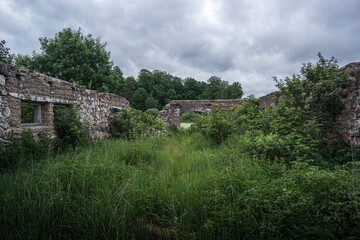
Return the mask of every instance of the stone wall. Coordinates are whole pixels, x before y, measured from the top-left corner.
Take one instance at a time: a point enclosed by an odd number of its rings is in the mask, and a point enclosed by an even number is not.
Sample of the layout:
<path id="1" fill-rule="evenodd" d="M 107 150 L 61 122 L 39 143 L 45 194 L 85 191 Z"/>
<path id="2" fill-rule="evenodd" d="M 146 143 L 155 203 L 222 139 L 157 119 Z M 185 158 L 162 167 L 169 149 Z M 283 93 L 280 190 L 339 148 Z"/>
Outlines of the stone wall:
<path id="1" fill-rule="evenodd" d="M 342 136 L 347 139 L 356 144 L 360 144 L 360 62 L 355 62 L 347 65 L 341 68 L 343 71 L 347 71 L 349 75 L 348 84 L 347 88 L 341 88 L 337 89 L 337 91 L 341 97 L 341 102 L 343 103 L 344 107 L 341 113 L 336 117 L 335 122 L 336 123 L 333 130 L 333 136 Z"/>
<path id="2" fill-rule="evenodd" d="M 159 114 L 157 118 L 165 122 L 167 126 L 173 126 L 180 127 L 180 115 L 185 112 L 200 112 L 208 114 L 211 112 L 211 106 L 217 106 L 223 108 L 228 108 L 233 106 L 240 105 L 248 99 L 229 99 L 231 100 L 225 99 L 227 100 L 173 100 L 168 104 L 165 107 Z"/>
<path id="3" fill-rule="evenodd" d="M 273 102 L 273 98 L 276 97 L 279 92 L 277 91 L 273 92 L 272 92 L 266 95 L 259 98 L 259 108 L 262 109 L 275 106 L 275 103 Z"/>
<path id="4" fill-rule="evenodd" d="M 51 77 L 26 69 L 15 67 L 4 63 L 0 63 L 0 142 L 6 142 L 11 133 L 19 133 L 26 129 L 32 130 L 35 134 L 39 132 L 45 132 L 54 138 L 56 134 L 53 121 L 53 107 L 58 105 L 61 106 L 73 106 L 78 110 L 81 120 L 89 124 L 91 135 L 94 139 L 99 138 L 103 139 L 109 137 L 109 116 L 115 110 L 130 106 L 128 101 L 123 97 L 107 93 L 102 93 L 87 89 L 82 86 Z M 41 123 L 25 124 L 21 123 L 21 103 L 38 104 L 41 109 Z"/>

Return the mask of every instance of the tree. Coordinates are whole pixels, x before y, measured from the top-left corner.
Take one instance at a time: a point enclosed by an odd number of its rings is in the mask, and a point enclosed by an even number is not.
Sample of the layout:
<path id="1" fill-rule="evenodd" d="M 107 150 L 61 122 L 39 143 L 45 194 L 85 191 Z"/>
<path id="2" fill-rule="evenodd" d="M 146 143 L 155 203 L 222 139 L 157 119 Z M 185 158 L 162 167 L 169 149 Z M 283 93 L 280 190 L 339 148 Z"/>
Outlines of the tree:
<path id="1" fill-rule="evenodd" d="M 221 80 L 221 78 L 219 77 L 213 76 L 208 79 L 208 84 L 203 94 L 203 98 L 208 99 L 222 99 L 226 98 L 226 89 L 228 86 L 228 82 L 226 81 Z"/>
<path id="2" fill-rule="evenodd" d="M 184 91 L 184 87 L 182 79 L 178 77 L 173 77 L 171 80 L 171 88 L 175 90 L 176 94 L 179 96 L 176 96 L 180 99 L 181 99 L 181 95 L 182 95 Z"/>
<path id="3" fill-rule="evenodd" d="M 144 88 L 138 88 L 134 93 L 132 98 L 131 101 L 131 106 L 136 109 L 143 111 L 147 110 L 146 109 L 146 101 L 148 97 L 148 94 Z"/>
<path id="4" fill-rule="evenodd" d="M 8 64 L 12 64 L 14 59 L 14 54 L 10 54 L 10 48 L 6 48 L 5 45 L 6 41 L 5 40 L 1 40 L 0 43 L 0 62 L 4 62 Z"/>
<path id="5" fill-rule="evenodd" d="M 44 37 L 39 39 L 42 51 L 39 55 L 34 52 L 32 57 L 19 55 L 16 61 L 19 66 L 23 64 L 27 67 L 36 71 L 71 82 L 83 85 L 90 89 L 115 93 L 119 93 L 121 89 L 122 75 L 121 70 L 117 69 L 113 69 L 113 64 L 110 58 L 110 52 L 106 51 L 106 43 L 101 43 L 100 38 L 93 38 L 92 34 L 83 35 L 80 29 L 76 31 L 69 28 L 65 28 L 56 34 L 54 38 L 50 38 Z"/>
<path id="6" fill-rule="evenodd" d="M 147 109 L 151 109 L 156 108 L 157 110 L 158 106 L 158 101 L 151 96 L 149 96 L 146 100 L 146 107 Z"/>
<path id="7" fill-rule="evenodd" d="M 120 93 L 120 95 L 124 97 L 129 100 L 131 100 L 135 91 L 136 91 L 137 87 L 137 83 L 134 77 L 130 76 L 125 79 L 123 87 Z"/>
<path id="8" fill-rule="evenodd" d="M 184 82 L 184 91 L 183 98 L 187 100 L 195 100 L 199 99 L 199 97 L 203 92 L 203 88 L 201 83 L 197 81 L 193 78 L 186 78 Z"/>
<path id="9" fill-rule="evenodd" d="M 238 99 L 242 98 L 243 94 L 243 92 L 241 84 L 238 82 L 234 82 L 234 83 L 227 87 L 226 90 L 226 99 Z"/>
<path id="10" fill-rule="evenodd" d="M 153 81 L 152 76 L 152 74 L 149 70 L 145 69 L 141 69 L 138 76 L 137 81 L 139 87 L 144 88 L 147 92 L 151 92 L 152 89 L 155 84 Z"/>

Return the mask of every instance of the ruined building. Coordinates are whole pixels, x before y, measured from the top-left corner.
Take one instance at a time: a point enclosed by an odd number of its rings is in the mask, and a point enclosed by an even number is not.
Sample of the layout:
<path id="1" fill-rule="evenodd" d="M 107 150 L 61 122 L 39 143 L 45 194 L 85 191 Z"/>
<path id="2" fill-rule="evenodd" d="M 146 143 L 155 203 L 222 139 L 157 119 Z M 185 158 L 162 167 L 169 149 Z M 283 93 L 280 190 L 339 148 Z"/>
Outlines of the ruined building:
<path id="1" fill-rule="evenodd" d="M 338 114 L 335 120 L 335 124 L 328 136 L 333 139 L 340 138 L 344 138 L 352 141 L 353 143 L 360 144 L 360 62 L 354 62 L 342 67 L 341 70 L 347 72 L 349 77 L 347 86 L 345 87 L 336 89 L 336 94 L 340 95 L 340 100 L 344 106 L 340 114 Z M 180 115 L 184 112 L 195 111 L 197 112 L 210 113 L 211 107 L 215 105 L 226 108 L 237 105 L 239 105 L 246 99 L 237 99 L 233 100 L 174 100 L 167 104 L 163 110 L 159 114 L 158 118 L 164 121 L 169 126 L 180 126 Z M 272 100 L 277 94 L 279 92 L 273 92 L 259 98 L 259 108 L 262 109 L 275 106 L 275 104 Z"/>
<path id="2" fill-rule="evenodd" d="M 35 135 L 39 132 L 44 132 L 52 137 L 56 136 L 53 120 L 54 120 L 54 115 L 53 111 L 54 107 L 58 107 L 75 106 L 79 113 L 81 121 L 85 122 L 89 124 L 91 137 L 104 139 L 110 137 L 109 128 L 109 117 L 113 112 L 130 106 L 128 101 L 124 98 L 113 94 L 105 93 L 89 90 L 82 86 L 51 77 L 29 70 L 5 64 L 0 62 L 0 143 L 6 142 L 12 133 L 17 134 L 24 130 L 31 130 Z M 22 122 L 21 111 L 24 109 L 30 109 L 32 116 L 29 120 Z"/>
<path id="3" fill-rule="evenodd" d="M 34 71 L 0 63 L 0 143 L 6 142 L 12 133 L 16 134 L 29 128 L 33 133 L 44 132 L 48 134 L 52 137 L 56 137 L 56 134 L 53 121 L 54 117 L 54 107 L 58 107 L 75 106 L 79 113 L 81 120 L 90 125 L 90 134 L 94 139 L 99 138 L 104 139 L 110 137 L 109 128 L 109 116 L 113 113 L 125 107 L 129 108 L 129 102 L 124 98 L 113 94 L 96 92 L 79 85 L 43 75 Z M 348 87 L 336 89 L 344 106 L 344 110 L 337 116 L 335 125 L 331 133 L 335 137 L 344 137 L 356 143 L 360 143 L 360 62 L 347 64 L 341 69 L 348 72 L 349 76 Z M 194 111 L 206 113 L 210 113 L 211 107 L 215 105 L 225 108 L 241 104 L 247 100 L 243 99 L 234 99 L 230 100 L 175 100 L 170 102 L 160 113 L 158 118 L 163 120 L 169 126 L 173 125 L 180 126 L 180 115 L 184 112 Z M 276 93 L 271 93 L 259 98 L 259 107 L 263 108 L 275 106 L 272 100 Z M 29 109 L 33 112 L 29 121 L 24 122 L 21 112 L 25 108 Z"/>

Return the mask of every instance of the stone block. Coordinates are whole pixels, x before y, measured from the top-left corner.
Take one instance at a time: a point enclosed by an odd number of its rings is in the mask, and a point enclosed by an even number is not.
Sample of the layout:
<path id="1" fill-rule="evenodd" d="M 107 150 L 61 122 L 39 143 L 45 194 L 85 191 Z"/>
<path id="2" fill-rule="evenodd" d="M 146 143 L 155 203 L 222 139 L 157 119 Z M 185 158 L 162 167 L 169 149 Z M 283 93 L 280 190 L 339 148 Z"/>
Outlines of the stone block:
<path id="1" fill-rule="evenodd" d="M 7 65 L 5 63 L 1 63 L 0 61 L 0 74 L 5 75 L 3 76 L 8 76 L 9 74 L 8 75 Z"/>
<path id="2" fill-rule="evenodd" d="M 6 82 L 6 80 L 4 76 L 0 74 L 0 86 L 4 86 Z"/>

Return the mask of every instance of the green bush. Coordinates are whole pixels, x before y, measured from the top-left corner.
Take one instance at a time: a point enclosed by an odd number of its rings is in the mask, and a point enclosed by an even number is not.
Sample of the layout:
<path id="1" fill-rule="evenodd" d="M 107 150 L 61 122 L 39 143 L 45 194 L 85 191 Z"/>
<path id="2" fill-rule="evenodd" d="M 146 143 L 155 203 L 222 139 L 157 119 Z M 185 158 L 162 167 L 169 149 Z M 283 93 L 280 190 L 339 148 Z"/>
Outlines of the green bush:
<path id="1" fill-rule="evenodd" d="M 0 158 L 0 170 L 3 171 L 13 168 L 16 168 L 23 163 L 29 162 L 34 160 L 37 161 L 47 156 L 51 153 L 52 149 L 52 142 L 45 133 L 39 133 L 37 136 L 38 140 L 35 139 L 31 130 L 25 130 L 18 136 L 12 135 L 10 138 L 10 142 L 2 147 Z"/>
<path id="2" fill-rule="evenodd" d="M 180 119 L 181 123 L 194 123 L 198 117 L 202 115 L 202 113 L 196 112 L 186 112 L 182 114 L 181 113 Z"/>
<path id="3" fill-rule="evenodd" d="M 149 108 L 151 109 L 148 109 L 144 112 L 147 114 L 153 116 L 154 119 L 158 116 L 160 111 L 158 109 L 154 108 Z"/>
<path id="4" fill-rule="evenodd" d="M 141 111 L 131 108 L 130 109 L 124 108 L 118 113 L 111 116 L 111 120 L 110 129 L 112 137 L 126 139 L 134 139 L 143 136 L 147 136 L 161 131 L 165 129 L 165 123 L 160 120 L 156 120 L 150 115 Z"/>
<path id="5" fill-rule="evenodd" d="M 214 107 L 209 115 L 196 118 L 195 128 L 197 128 L 203 135 L 207 136 L 211 139 L 217 144 L 220 144 L 230 137 L 236 131 L 236 127 L 231 114 L 231 111 L 222 109 L 218 107 Z"/>
<path id="6" fill-rule="evenodd" d="M 73 108 L 69 107 L 54 107 L 54 121 L 55 127 L 58 137 L 56 141 L 56 149 L 65 149 L 71 147 L 76 147 L 82 145 L 88 144 L 90 141 L 89 127 L 85 124 L 81 122 L 78 113 Z"/>

